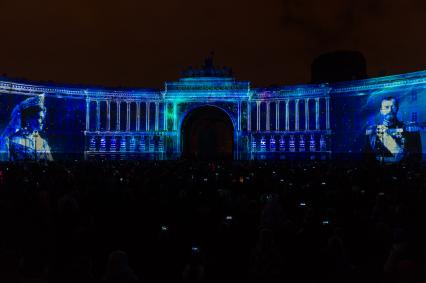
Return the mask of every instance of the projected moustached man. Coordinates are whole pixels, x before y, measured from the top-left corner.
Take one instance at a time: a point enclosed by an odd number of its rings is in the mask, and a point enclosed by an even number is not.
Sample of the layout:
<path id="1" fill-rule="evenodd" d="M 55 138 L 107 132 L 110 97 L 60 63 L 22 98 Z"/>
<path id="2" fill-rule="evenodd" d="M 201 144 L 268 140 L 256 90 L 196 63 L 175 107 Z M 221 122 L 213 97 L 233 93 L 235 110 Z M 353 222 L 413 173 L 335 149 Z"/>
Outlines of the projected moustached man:
<path id="1" fill-rule="evenodd" d="M 48 143 L 40 134 L 43 130 L 46 113 L 46 109 L 44 105 L 44 95 L 39 95 L 25 100 L 20 103 L 13 109 L 10 122 L 2 135 L 3 142 L 8 148 L 9 160 L 13 161 L 28 160 L 44 160 L 49 161 L 53 160 Z"/>
<path id="2" fill-rule="evenodd" d="M 375 154 L 378 160 L 386 162 L 398 162 L 407 159 L 415 158 L 421 151 L 421 147 L 419 129 L 414 123 L 405 123 L 398 120 L 397 115 L 399 108 L 399 104 L 396 98 L 392 97 L 388 97 L 381 100 L 380 119 L 378 124 L 367 128 L 366 133 L 368 138 L 367 147 L 367 151 Z"/>

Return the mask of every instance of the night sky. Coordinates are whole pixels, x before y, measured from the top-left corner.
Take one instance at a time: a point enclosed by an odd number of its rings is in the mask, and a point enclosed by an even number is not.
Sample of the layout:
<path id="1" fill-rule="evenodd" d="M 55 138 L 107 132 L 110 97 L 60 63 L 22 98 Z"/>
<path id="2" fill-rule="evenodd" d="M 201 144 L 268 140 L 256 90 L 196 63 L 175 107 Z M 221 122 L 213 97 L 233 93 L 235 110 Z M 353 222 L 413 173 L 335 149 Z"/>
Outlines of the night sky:
<path id="1" fill-rule="evenodd" d="M 136 87 L 162 88 L 164 81 L 177 80 L 183 68 L 200 66 L 207 55 L 214 50 L 216 65 L 231 67 L 237 79 L 251 81 L 254 86 L 282 85 L 310 82 L 310 65 L 313 59 L 325 52 L 344 49 L 361 51 L 366 57 L 369 76 L 400 73 L 426 69 L 426 0 L 316 0 L 264 0 L 260 1 L 240 0 L 218 0 L 209 2 L 200 0 L 159 0 L 155 1 L 131 0 L 110 1 L 100 0 L 46 0 L 36 1 L 8 0 L 0 2 L 0 24 L 1 28 L 0 55 L 0 74 L 37 81 L 53 81 L 59 83 Z"/>

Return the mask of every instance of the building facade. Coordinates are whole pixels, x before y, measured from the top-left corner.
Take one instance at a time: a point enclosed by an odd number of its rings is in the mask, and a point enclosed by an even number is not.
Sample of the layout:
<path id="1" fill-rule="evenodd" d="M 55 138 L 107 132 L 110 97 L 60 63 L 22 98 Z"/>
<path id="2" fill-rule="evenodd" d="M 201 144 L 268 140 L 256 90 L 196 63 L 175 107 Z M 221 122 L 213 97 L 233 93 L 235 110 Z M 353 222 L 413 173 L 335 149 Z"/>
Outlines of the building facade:
<path id="1" fill-rule="evenodd" d="M 3 159 L 11 158 L 7 151 L 8 124 L 13 118 L 13 111 L 26 97 L 45 96 L 49 128 L 44 130 L 47 140 L 54 140 L 60 145 L 52 146 L 57 152 L 66 153 L 72 146 L 72 153 L 80 151 L 83 158 L 152 159 L 176 159 L 182 156 L 185 141 L 185 120 L 196 110 L 208 107 L 220 110 L 232 126 L 232 155 L 234 159 L 305 158 L 328 158 L 333 155 L 362 153 L 365 145 L 367 127 L 379 121 L 381 101 L 394 97 L 398 102 L 397 117 L 407 125 L 403 131 L 417 131 L 422 143 L 426 140 L 424 133 L 426 117 L 426 71 L 393 76 L 332 84 L 302 85 L 264 88 L 252 88 L 249 82 L 235 80 L 227 69 L 215 69 L 212 64 L 207 63 L 202 69 L 186 71 L 180 80 L 173 82 L 166 82 L 162 90 L 140 89 L 120 90 L 38 84 L 3 79 L 0 83 L 0 98 L 3 102 L 2 125 Z M 75 135 L 82 145 L 69 145 L 69 139 L 61 142 L 61 137 Z M 60 129 L 67 128 L 66 133 Z"/>

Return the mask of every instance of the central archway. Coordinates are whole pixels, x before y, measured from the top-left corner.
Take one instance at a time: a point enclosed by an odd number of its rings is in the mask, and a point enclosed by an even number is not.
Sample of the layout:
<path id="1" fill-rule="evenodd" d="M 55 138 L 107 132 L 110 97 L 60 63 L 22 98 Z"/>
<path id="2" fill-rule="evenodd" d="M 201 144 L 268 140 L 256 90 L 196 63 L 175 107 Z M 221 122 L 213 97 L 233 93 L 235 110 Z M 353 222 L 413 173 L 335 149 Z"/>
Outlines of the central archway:
<path id="1" fill-rule="evenodd" d="M 233 124 L 228 114 L 219 108 L 212 106 L 203 106 L 193 110 L 187 114 L 183 121 L 181 129 L 182 147 L 182 157 L 186 158 L 207 160 L 220 159 L 232 159 L 233 155 L 234 139 L 234 133 Z"/>

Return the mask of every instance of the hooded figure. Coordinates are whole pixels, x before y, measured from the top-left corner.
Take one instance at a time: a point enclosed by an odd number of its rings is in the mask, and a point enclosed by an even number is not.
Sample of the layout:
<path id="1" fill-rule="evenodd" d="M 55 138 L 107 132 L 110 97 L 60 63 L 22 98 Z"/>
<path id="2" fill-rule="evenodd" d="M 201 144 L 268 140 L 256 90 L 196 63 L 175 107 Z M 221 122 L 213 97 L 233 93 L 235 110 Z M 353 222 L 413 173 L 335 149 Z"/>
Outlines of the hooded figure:
<path id="1" fill-rule="evenodd" d="M 5 129 L 0 137 L 0 150 L 7 153 L 7 160 L 13 161 L 28 160 L 45 160 L 49 161 L 53 160 L 48 143 L 38 134 L 43 130 L 46 111 L 44 104 L 44 95 L 38 95 L 40 96 L 31 97 L 18 104 L 13 110 L 11 115 L 11 119 L 8 125 Z"/>

